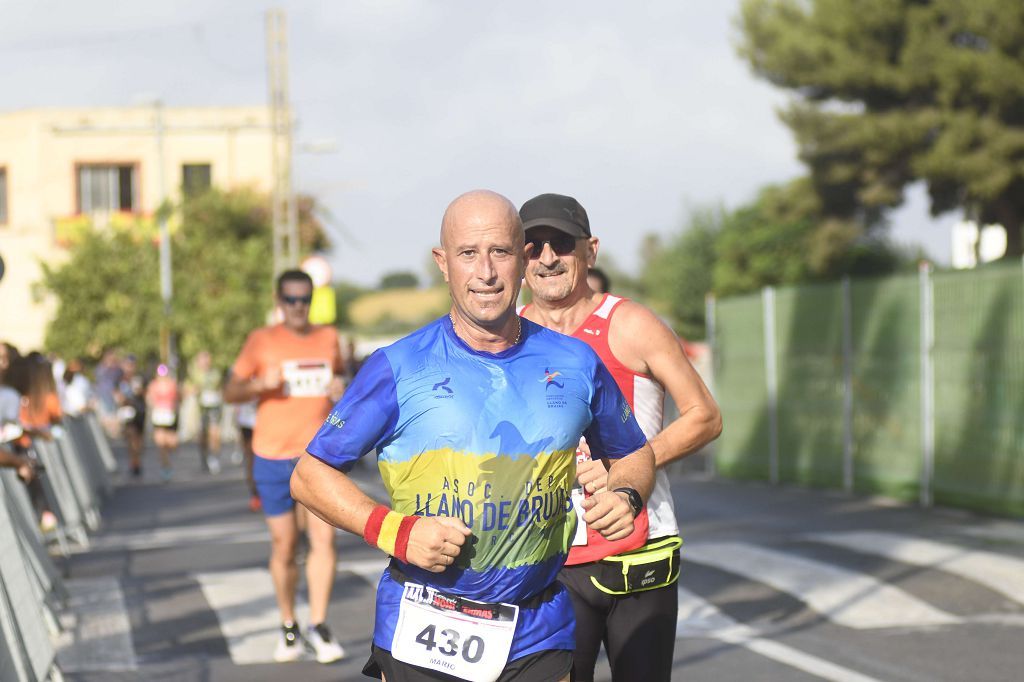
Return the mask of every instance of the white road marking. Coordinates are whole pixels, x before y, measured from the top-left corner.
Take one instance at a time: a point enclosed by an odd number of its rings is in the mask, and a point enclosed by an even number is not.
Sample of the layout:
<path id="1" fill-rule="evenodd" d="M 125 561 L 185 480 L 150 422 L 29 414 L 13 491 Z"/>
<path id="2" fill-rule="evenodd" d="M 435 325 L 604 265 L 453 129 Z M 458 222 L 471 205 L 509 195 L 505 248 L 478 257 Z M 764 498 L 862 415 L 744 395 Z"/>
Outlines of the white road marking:
<path id="1" fill-rule="evenodd" d="M 137 663 L 131 633 L 131 627 L 119 581 L 115 578 L 70 579 L 64 583 L 69 595 L 66 606 L 60 617 L 63 630 L 56 639 L 57 659 L 61 670 L 65 673 L 137 670 Z"/>
<path id="2" fill-rule="evenodd" d="M 975 550 L 956 545 L 887 532 L 854 531 L 846 532 L 812 534 L 805 536 L 815 541 L 854 550 L 858 552 L 880 556 L 911 565 L 933 568 L 957 575 L 990 588 L 1019 603 L 1024 605 L 1024 560 L 983 550 Z"/>
<path id="3" fill-rule="evenodd" d="M 234 544 L 258 542 L 269 542 L 269 536 L 265 524 L 261 521 L 254 520 L 240 523 L 160 527 L 154 529 L 106 534 L 92 538 L 89 549 L 80 551 L 114 551 L 118 550 L 131 551 L 179 547 L 190 544 Z"/>
<path id="4" fill-rule="evenodd" d="M 280 632 L 280 618 L 276 603 L 273 586 L 268 570 L 263 568 L 194 574 L 207 601 L 215 612 L 221 626 L 221 631 L 227 642 L 231 659 L 236 664 L 268 663 L 273 661 L 273 654 Z M 308 606 L 298 594 L 296 600 L 296 618 L 300 624 L 308 624 Z"/>
<path id="5" fill-rule="evenodd" d="M 683 588 L 679 588 L 679 613 L 677 619 L 677 637 L 699 637 L 710 638 L 742 647 L 767 658 L 818 677 L 836 682 L 880 682 L 875 678 L 865 675 L 775 641 L 763 637 L 757 630 L 735 621 L 719 611 L 714 605 Z"/>
<path id="6" fill-rule="evenodd" d="M 981 538 L 986 540 L 1004 543 L 1024 544 L 1024 527 L 1018 522 L 1002 522 L 996 521 L 981 525 L 958 528 L 957 532 L 973 537 Z"/>
<path id="7" fill-rule="evenodd" d="M 841 625 L 858 629 L 947 625 L 961 622 L 956 616 L 935 608 L 899 589 L 883 583 L 873 577 L 828 564 L 753 545 L 738 543 L 692 543 L 683 549 L 684 559 L 730 572 L 785 592 L 804 602 L 818 613 Z"/>

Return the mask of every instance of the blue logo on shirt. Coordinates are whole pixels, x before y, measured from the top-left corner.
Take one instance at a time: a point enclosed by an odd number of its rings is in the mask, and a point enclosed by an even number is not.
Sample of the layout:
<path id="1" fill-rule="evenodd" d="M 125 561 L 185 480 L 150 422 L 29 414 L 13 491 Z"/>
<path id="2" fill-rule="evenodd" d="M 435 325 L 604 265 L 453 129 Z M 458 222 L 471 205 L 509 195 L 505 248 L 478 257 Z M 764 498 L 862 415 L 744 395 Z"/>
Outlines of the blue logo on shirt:
<path id="1" fill-rule="evenodd" d="M 509 421 L 501 421 L 495 428 L 491 434 L 491 438 L 499 438 L 497 452 L 510 455 L 526 454 L 537 455 L 549 447 L 554 440 L 550 435 L 534 442 L 527 442 L 517 427 Z"/>
<path id="2" fill-rule="evenodd" d="M 435 394 L 435 399 L 453 398 L 454 392 L 448 385 L 450 381 L 450 377 L 446 377 L 444 380 L 433 385 L 432 390 Z M 439 389 L 444 392 L 440 394 Z"/>

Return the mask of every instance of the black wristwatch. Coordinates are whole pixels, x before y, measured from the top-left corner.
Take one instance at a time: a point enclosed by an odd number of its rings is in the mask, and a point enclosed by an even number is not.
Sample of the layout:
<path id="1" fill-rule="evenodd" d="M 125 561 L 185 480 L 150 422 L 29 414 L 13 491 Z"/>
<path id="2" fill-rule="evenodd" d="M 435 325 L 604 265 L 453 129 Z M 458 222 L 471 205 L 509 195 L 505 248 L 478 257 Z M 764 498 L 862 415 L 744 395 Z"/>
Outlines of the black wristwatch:
<path id="1" fill-rule="evenodd" d="M 633 517 L 636 518 L 643 508 L 643 500 L 639 493 L 635 489 L 627 487 L 621 487 L 613 490 L 613 492 L 620 493 L 618 492 L 625 493 L 633 513 Z"/>

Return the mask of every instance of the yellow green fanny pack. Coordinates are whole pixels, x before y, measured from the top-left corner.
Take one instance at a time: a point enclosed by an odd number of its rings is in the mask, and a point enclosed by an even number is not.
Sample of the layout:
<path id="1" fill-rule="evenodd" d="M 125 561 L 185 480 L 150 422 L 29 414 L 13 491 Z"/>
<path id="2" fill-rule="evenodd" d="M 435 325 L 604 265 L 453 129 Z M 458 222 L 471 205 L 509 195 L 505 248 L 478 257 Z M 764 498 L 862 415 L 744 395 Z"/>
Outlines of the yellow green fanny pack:
<path id="1" fill-rule="evenodd" d="M 602 559 L 599 563 L 609 568 L 614 567 L 620 570 L 604 570 L 601 576 L 604 583 L 598 581 L 595 576 L 590 576 L 591 581 L 598 590 L 613 595 L 622 595 L 655 589 L 673 584 L 677 581 L 680 569 L 677 550 L 682 544 L 682 539 L 676 535 L 646 544 L 639 549 Z"/>

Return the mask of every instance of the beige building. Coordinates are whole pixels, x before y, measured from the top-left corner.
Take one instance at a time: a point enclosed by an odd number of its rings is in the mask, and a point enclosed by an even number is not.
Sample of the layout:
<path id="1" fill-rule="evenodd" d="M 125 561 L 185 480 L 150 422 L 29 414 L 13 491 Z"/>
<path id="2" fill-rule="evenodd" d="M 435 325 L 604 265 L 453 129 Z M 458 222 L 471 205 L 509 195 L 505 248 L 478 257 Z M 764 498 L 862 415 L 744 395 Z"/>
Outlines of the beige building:
<path id="1" fill-rule="evenodd" d="M 59 264 L 67 257 L 67 247 L 85 225 L 92 224 L 104 229 L 156 229 L 153 216 L 164 196 L 175 202 L 186 192 L 198 192 L 212 185 L 226 189 L 249 186 L 269 192 L 272 181 L 272 147 L 267 107 L 165 108 L 146 106 L 129 108 L 39 109 L 0 114 L 0 253 L 6 269 L 0 284 L 0 340 L 9 341 L 23 351 L 42 348 L 47 324 L 55 312 L 55 302 L 39 292 L 40 263 Z M 163 134 L 157 134 L 160 120 Z"/>

